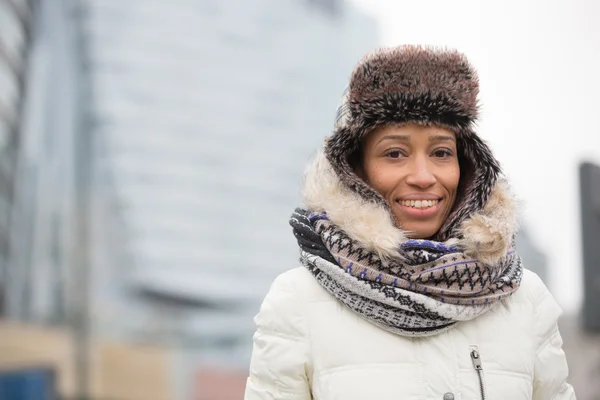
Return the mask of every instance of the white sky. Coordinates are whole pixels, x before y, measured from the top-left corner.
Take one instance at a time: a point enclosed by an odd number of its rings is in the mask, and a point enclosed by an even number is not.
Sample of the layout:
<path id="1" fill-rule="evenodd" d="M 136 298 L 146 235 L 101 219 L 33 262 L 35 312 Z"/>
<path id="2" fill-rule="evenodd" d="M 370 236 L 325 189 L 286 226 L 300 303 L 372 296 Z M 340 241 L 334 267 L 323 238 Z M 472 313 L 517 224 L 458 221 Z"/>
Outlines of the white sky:
<path id="1" fill-rule="evenodd" d="M 586 160 L 600 164 L 600 127 L 596 121 L 600 111 L 600 27 L 595 21 L 600 15 L 600 2 L 592 0 L 506 0 L 502 1 L 470 0 L 423 0 L 417 1 L 351 0 L 377 18 L 381 25 L 381 43 L 388 46 L 410 43 L 441 45 L 456 48 L 466 53 L 480 74 L 482 112 L 478 132 L 488 142 L 499 159 L 516 193 L 524 203 L 522 215 L 535 243 L 549 258 L 550 289 L 566 311 L 574 311 L 580 306 L 582 298 L 582 281 L 578 169 L 579 161 Z"/>

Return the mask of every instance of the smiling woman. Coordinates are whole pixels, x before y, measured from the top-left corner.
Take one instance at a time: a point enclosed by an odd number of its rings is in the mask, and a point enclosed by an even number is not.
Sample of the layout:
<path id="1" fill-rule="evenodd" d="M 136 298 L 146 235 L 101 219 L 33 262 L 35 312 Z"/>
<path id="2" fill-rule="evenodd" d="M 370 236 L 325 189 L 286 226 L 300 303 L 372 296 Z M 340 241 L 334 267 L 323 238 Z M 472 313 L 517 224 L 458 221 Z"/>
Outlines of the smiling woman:
<path id="1" fill-rule="evenodd" d="M 357 174 L 384 198 L 391 207 L 397 225 L 405 231 L 409 237 L 422 239 L 430 238 L 436 234 L 450 213 L 455 201 L 460 174 L 456 145 L 456 138 L 453 132 L 437 127 L 408 124 L 401 126 L 389 125 L 375 131 L 367 136 L 362 145 L 362 162 L 357 167 Z"/>
<path id="2" fill-rule="evenodd" d="M 257 325 L 245 400 L 286 399 L 290 400 L 445 399 L 574 400 L 573 388 L 566 382 L 568 370 L 556 321 L 562 311 L 537 275 L 524 269 L 513 244 L 517 230 L 515 202 L 493 153 L 476 133 L 478 78 L 465 56 L 457 52 L 412 46 L 404 46 L 370 53 L 356 66 L 338 112 L 333 132 L 307 169 L 302 187 L 305 207 L 296 209 L 290 221 L 299 246 L 302 266 L 281 275 L 273 284 L 255 320 Z"/>

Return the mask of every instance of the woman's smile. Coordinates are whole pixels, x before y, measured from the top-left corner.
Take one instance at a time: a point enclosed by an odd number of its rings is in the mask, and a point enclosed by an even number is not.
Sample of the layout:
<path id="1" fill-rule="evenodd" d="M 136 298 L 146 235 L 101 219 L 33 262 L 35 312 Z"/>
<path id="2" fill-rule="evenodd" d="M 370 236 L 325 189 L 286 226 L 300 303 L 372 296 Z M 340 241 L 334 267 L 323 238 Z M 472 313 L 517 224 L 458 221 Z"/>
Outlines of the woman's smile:
<path id="1" fill-rule="evenodd" d="M 442 208 L 442 204 L 443 200 L 404 200 L 395 202 L 393 207 L 398 208 L 398 212 L 406 214 L 406 218 L 418 218 L 423 219 L 435 217 L 439 213 Z"/>

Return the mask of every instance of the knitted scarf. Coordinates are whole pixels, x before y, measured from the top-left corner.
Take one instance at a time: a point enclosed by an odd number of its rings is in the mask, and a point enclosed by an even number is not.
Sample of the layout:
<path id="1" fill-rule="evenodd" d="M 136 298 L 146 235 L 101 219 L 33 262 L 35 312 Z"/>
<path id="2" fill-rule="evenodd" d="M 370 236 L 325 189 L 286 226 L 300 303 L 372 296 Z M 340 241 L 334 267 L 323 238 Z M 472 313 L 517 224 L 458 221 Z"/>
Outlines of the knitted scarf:
<path id="1" fill-rule="evenodd" d="M 489 265 L 464 253 L 461 249 L 451 244 L 426 240 L 408 240 L 401 245 L 400 257 L 393 259 L 383 259 L 374 252 L 366 249 L 329 220 L 326 212 L 313 212 L 298 208 L 293 213 L 290 222 L 301 251 L 301 263 L 311 272 L 322 287 L 348 307 L 372 323 L 390 332 L 405 336 L 430 336 L 452 328 L 456 323 L 473 319 L 489 310 L 503 299 L 511 295 L 518 289 L 522 276 L 521 260 L 512 247 L 495 265 Z"/>

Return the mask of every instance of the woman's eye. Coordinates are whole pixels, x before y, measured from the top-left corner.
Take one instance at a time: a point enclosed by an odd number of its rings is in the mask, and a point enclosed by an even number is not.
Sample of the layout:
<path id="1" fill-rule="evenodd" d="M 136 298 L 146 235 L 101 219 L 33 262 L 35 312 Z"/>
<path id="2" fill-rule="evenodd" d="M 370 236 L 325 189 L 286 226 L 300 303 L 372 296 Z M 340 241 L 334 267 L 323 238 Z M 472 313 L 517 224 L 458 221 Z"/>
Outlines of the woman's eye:
<path id="1" fill-rule="evenodd" d="M 434 151 L 433 155 L 438 158 L 444 158 L 452 156 L 453 153 L 449 150 L 445 149 L 439 149 L 435 151 Z"/>
<path id="2" fill-rule="evenodd" d="M 398 150 L 392 150 L 387 153 L 386 154 L 387 157 L 392 158 L 399 158 L 403 156 L 403 154 Z"/>

